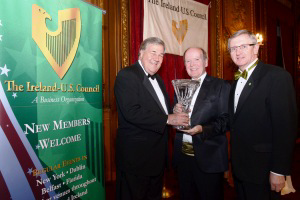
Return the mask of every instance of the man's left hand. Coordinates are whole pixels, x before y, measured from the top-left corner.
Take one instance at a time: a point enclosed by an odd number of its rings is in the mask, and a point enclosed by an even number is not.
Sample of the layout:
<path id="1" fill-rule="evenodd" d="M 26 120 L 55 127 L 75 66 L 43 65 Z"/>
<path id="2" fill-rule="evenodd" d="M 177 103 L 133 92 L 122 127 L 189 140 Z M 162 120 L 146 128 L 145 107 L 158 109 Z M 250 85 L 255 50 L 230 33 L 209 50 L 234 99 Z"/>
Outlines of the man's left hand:
<path id="1" fill-rule="evenodd" d="M 277 192 L 280 192 L 283 188 L 285 185 L 285 176 L 280 176 L 275 174 L 271 172 L 270 173 L 270 180 L 271 190 L 273 190 Z"/>
<path id="2" fill-rule="evenodd" d="M 194 135 L 202 132 L 202 126 L 201 125 L 197 125 L 195 126 L 191 129 L 187 130 L 181 130 L 184 132 L 190 135 Z"/>

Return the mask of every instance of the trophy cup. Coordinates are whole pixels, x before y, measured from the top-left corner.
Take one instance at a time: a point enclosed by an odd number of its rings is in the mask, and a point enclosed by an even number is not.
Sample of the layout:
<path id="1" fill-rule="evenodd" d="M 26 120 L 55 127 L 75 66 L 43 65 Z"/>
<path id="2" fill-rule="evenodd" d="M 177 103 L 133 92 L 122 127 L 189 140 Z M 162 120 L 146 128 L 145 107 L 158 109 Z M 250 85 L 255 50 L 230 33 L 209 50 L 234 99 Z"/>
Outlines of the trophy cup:
<path id="1" fill-rule="evenodd" d="M 188 113 L 189 111 L 190 103 L 191 105 L 192 98 L 197 88 L 199 87 L 200 83 L 199 81 L 188 79 L 174 79 L 176 80 L 172 80 L 172 83 L 177 97 L 178 103 L 179 103 L 184 106 L 183 112 Z M 190 121 L 188 126 L 174 126 L 176 129 L 181 130 L 186 130 L 191 129 Z"/>

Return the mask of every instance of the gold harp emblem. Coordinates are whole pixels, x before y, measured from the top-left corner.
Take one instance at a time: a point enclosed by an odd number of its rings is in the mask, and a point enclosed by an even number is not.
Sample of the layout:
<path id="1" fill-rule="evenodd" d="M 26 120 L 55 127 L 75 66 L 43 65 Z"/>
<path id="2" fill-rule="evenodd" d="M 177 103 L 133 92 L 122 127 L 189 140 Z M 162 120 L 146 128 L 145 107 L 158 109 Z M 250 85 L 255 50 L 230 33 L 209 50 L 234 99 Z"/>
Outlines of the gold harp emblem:
<path id="1" fill-rule="evenodd" d="M 46 23 L 46 19 L 52 20 L 50 15 L 42 8 L 35 4 L 32 4 L 32 37 L 54 70 L 62 80 L 69 69 L 75 57 L 78 48 L 80 37 L 81 27 L 80 8 L 74 8 L 58 11 L 58 29 L 53 32 L 48 30 Z"/>
<path id="2" fill-rule="evenodd" d="M 172 31 L 177 40 L 180 45 L 181 45 L 185 37 L 188 30 L 188 22 L 189 21 L 185 20 L 180 21 L 179 26 L 179 28 L 177 28 L 177 22 L 173 20 L 172 21 Z"/>

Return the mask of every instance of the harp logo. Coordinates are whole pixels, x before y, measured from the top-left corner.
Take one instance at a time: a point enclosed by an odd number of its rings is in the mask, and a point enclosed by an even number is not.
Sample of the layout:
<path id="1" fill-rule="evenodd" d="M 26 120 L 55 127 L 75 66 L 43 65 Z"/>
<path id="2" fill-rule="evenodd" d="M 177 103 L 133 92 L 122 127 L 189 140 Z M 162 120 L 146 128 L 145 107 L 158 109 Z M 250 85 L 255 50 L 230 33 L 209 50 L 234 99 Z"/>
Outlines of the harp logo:
<path id="1" fill-rule="evenodd" d="M 179 26 L 179 28 L 177 28 L 177 22 L 173 20 L 172 21 L 172 31 L 177 40 L 180 45 L 181 45 L 185 37 L 188 30 L 188 22 L 189 21 L 185 20 L 180 21 Z"/>
<path id="2" fill-rule="evenodd" d="M 42 8 L 35 4 L 32 4 L 32 37 L 52 67 L 59 77 L 62 80 L 69 69 L 75 57 L 78 48 L 80 37 L 81 29 L 80 8 L 74 8 L 63 10 L 58 11 L 58 29 L 53 32 L 49 31 L 46 25 L 46 19 L 52 20 L 50 15 Z"/>

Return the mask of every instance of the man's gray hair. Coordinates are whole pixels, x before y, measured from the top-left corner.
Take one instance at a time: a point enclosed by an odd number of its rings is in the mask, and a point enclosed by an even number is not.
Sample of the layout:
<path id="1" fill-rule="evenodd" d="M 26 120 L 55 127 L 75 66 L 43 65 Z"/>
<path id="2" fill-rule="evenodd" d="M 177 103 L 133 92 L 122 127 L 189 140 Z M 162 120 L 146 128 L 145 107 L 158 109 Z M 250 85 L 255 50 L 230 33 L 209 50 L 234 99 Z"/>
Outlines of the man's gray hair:
<path id="1" fill-rule="evenodd" d="M 164 53 L 165 51 L 165 44 L 160 38 L 156 37 L 150 37 L 146 39 L 141 43 L 138 55 L 139 58 L 140 54 L 141 51 L 146 49 L 149 44 L 151 44 L 162 45 L 164 49 Z"/>
<path id="2" fill-rule="evenodd" d="M 240 30 L 234 33 L 228 40 L 228 49 L 230 48 L 230 44 L 231 40 L 241 35 L 245 35 L 244 34 L 249 36 L 253 44 L 257 44 L 257 39 L 255 35 L 250 31 L 245 29 L 241 30 Z"/>

